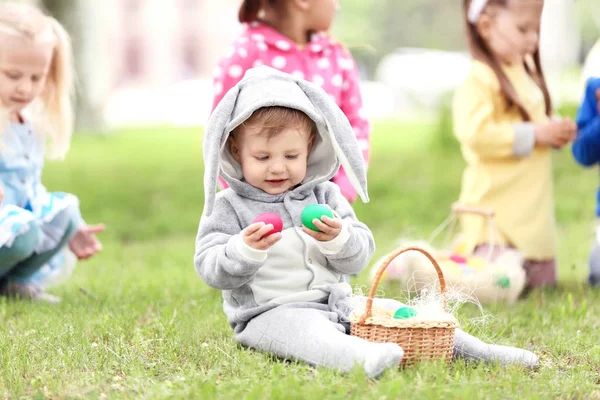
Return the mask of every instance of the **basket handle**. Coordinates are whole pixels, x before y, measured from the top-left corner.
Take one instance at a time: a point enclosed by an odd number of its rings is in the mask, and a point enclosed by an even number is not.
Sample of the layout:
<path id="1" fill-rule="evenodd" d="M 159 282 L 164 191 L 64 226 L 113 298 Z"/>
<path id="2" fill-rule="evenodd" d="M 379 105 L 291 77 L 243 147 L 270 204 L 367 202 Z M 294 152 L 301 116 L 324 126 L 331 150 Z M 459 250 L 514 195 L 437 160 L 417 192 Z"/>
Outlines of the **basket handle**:
<path id="1" fill-rule="evenodd" d="M 431 244 L 444 230 L 448 229 L 451 230 L 446 233 L 447 238 L 453 232 L 458 215 L 465 214 L 477 215 L 486 219 L 490 225 L 490 229 L 496 230 L 493 219 L 496 213 L 493 210 L 464 204 L 456 202 L 451 205 L 451 212 L 449 216 L 433 231 L 428 240 Z M 490 233 L 490 237 L 493 237 L 493 233 Z"/>
<path id="2" fill-rule="evenodd" d="M 366 304 L 365 311 L 359 321 L 359 324 L 364 324 L 366 320 L 372 316 L 372 303 L 382 276 L 385 271 L 392 260 L 401 254 L 408 251 L 417 251 L 426 256 L 435 268 L 438 275 L 438 279 L 440 284 L 440 291 L 442 295 L 444 312 L 446 309 L 446 285 L 443 273 L 437 261 L 426 251 L 418 247 L 406 247 L 408 248 L 398 249 L 391 253 L 382 263 L 372 281 Z"/>
<path id="3" fill-rule="evenodd" d="M 452 211 L 453 215 L 468 214 L 477 215 L 486 219 L 489 227 L 490 246 L 485 258 L 489 261 L 493 260 L 494 247 L 496 245 L 495 236 L 497 234 L 499 239 L 498 244 L 502 250 L 506 247 L 506 245 L 498 228 L 494 221 L 495 211 L 490 209 L 477 207 L 456 202 L 452 206 Z"/>
<path id="4" fill-rule="evenodd" d="M 493 218 L 495 214 L 493 210 L 471 206 L 459 203 L 454 203 L 452 206 L 452 211 L 456 214 L 473 214 L 478 215 L 489 218 Z"/>

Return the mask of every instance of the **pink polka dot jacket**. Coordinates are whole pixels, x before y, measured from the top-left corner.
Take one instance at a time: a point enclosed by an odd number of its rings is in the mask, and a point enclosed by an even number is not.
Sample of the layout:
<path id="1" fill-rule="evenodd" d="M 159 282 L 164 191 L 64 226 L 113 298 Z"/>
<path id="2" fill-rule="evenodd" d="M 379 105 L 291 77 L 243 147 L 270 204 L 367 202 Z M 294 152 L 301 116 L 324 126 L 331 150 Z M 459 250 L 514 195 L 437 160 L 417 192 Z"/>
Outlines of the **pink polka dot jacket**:
<path id="1" fill-rule="evenodd" d="M 245 25 L 243 32 L 235 41 L 226 56 L 221 59 L 215 71 L 213 91 L 214 93 L 213 110 L 227 92 L 241 80 L 247 70 L 257 66 L 266 65 L 319 85 L 327 92 L 347 117 L 354 131 L 366 163 L 369 159 L 369 148 L 370 124 L 364 113 L 356 65 L 349 51 L 342 45 L 323 33 L 313 35 L 309 44 L 303 48 L 299 48 L 296 43 L 273 28 L 257 22 Z M 332 180 L 339 186 L 344 196 L 352 202 L 356 199 L 357 194 L 342 167 Z"/>

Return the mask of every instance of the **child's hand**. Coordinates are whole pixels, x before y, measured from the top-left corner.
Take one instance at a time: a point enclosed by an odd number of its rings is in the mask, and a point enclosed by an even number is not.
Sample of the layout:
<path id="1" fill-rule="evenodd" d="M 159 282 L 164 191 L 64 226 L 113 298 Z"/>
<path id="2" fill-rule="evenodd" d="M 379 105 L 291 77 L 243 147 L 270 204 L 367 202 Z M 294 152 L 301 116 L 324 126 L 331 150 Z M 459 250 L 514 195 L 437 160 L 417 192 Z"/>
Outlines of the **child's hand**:
<path id="1" fill-rule="evenodd" d="M 258 250 L 266 250 L 272 246 L 280 240 L 282 236 L 279 232 L 267 236 L 263 236 L 274 228 L 272 224 L 266 224 L 263 222 L 258 222 L 250 225 L 242 231 L 242 238 L 247 245 Z"/>
<path id="2" fill-rule="evenodd" d="M 553 120 L 535 125 L 535 136 L 536 144 L 550 146 L 557 148 L 561 148 L 573 140 L 574 140 L 577 132 L 577 126 L 574 122 L 567 118 L 560 120 Z"/>
<path id="3" fill-rule="evenodd" d="M 4 194 L 3 189 L 3 187 L 0 183 L 0 206 L 2 203 Z"/>
<path id="4" fill-rule="evenodd" d="M 98 252 L 102 250 L 102 246 L 99 240 L 97 239 L 96 234 L 102 232 L 105 228 L 103 224 L 100 224 L 91 226 L 82 225 L 70 241 L 69 246 L 70 250 L 76 255 L 79 260 L 84 260 L 94 255 Z"/>
<path id="5" fill-rule="evenodd" d="M 302 228 L 304 232 L 315 239 L 319 241 L 325 242 L 330 241 L 337 237 L 340 233 L 342 228 L 342 220 L 338 218 L 331 218 L 324 215 L 321 220 L 316 218 L 312 221 L 315 226 L 320 229 L 321 232 L 317 232 L 310 229 L 304 226 Z"/>
<path id="6" fill-rule="evenodd" d="M 596 93 L 597 103 L 598 113 L 600 116 L 600 89 L 597 89 Z"/>

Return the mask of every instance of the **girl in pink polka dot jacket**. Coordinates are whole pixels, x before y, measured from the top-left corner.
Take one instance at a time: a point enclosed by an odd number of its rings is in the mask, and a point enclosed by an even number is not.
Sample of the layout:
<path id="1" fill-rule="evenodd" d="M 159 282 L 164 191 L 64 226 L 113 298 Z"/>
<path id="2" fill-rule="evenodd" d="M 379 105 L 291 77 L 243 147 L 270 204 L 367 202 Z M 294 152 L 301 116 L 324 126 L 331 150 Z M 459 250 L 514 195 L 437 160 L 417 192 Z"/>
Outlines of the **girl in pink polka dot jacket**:
<path id="1" fill-rule="evenodd" d="M 239 82 L 247 70 L 260 65 L 267 65 L 297 77 L 318 84 L 327 92 L 346 115 L 358 139 L 365 161 L 368 162 L 370 125 L 363 112 L 357 67 L 349 51 L 326 34 L 331 25 L 339 5 L 339 0 L 243 0 L 239 12 L 239 21 L 245 24 L 243 32 L 235 41 L 229 52 L 219 63 L 215 71 L 213 110 L 227 91 Z M 336 176 L 332 179 L 341 189 L 343 195 L 352 203 L 358 196 L 341 167 Z M 225 182 L 220 179 L 220 184 L 226 188 Z"/>

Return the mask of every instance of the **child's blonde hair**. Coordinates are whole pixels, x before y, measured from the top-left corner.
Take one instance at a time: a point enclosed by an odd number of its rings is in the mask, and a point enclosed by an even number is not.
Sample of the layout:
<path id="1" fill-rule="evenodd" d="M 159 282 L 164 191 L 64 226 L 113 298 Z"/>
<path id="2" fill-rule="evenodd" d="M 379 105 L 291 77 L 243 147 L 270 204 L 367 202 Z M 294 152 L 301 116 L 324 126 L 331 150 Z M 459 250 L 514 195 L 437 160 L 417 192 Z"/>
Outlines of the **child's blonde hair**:
<path id="1" fill-rule="evenodd" d="M 30 110 L 32 122 L 38 130 L 51 139 L 48 154 L 49 158 L 64 158 L 69 149 L 73 126 L 73 108 L 74 80 L 71 39 L 61 24 L 55 19 L 42 13 L 39 9 L 25 4 L 13 3 L 2 3 L 0 7 L 0 33 L 7 37 L 16 36 L 28 39 L 32 41 L 51 41 L 54 45 L 53 53 L 44 88 L 39 96 L 32 105 Z M 8 113 L 3 113 L 0 129 L 1 136 L 8 124 Z"/>

